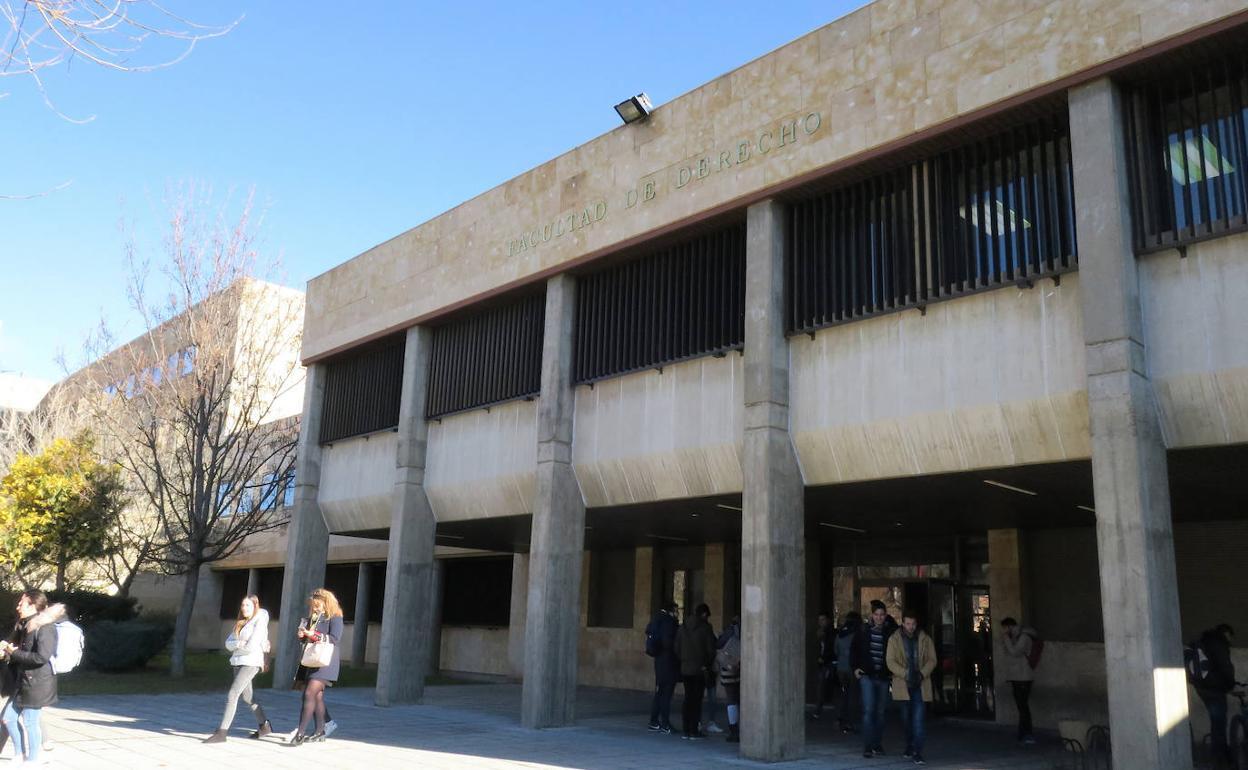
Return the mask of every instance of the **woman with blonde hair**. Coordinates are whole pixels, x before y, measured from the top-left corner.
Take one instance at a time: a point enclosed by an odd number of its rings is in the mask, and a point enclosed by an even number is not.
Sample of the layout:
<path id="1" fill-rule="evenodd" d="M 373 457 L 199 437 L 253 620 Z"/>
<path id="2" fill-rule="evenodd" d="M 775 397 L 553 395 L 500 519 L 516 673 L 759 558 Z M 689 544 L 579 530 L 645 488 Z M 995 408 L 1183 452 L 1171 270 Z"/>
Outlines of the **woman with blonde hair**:
<path id="1" fill-rule="evenodd" d="M 226 649 L 231 652 L 230 662 L 234 672 L 233 682 L 228 692 L 226 707 L 219 728 L 203 743 L 221 743 L 226 741 L 227 733 L 236 713 L 237 701 L 241 697 L 251 710 L 257 721 L 258 728 L 250 737 L 259 738 L 272 733 L 272 727 L 259 703 L 253 698 L 253 680 L 265 667 L 265 655 L 269 650 L 268 628 L 269 616 L 267 611 L 261 608 L 259 597 L 255 595 L 247 595 L 241 602 L 237 620 L 225 643 Z"/>
<path id="2" fill-rule="evenodd" d="M 294 689 L 303 689 L 302 709 L 298 725 L 290 740 L 294 747 L 308 741 L 324 741 L 327 715 L 323 692 L 338 679 L 341 658 L 339 641 L 343 632 L 343 617 L 339 602 L 332 592 L 324 588 L 317 588 L 308 598 L 308 618 L 301 619 L 297 632 L 298 637 L 304 644 L 304 653 L 295 677 Z M 315 732 L 308 736 L 306 729 L 315 718 Z"/>

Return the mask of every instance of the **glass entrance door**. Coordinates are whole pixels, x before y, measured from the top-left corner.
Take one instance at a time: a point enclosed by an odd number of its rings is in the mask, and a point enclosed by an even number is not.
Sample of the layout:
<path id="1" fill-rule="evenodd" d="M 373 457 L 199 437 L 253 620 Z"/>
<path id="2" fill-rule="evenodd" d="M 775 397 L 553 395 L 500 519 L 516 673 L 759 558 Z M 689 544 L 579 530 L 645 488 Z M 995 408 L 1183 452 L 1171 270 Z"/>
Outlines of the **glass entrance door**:
<path id="1" fill-rule="evenodd" d="M 992 655 L 990 606 L 988 587 L 962 585 L 947 579 L 912 579 L 864 580 L 859 583 L 859 604 L 864 618 L 869 617 L 871 600 L 883 601 L 890 615 L 900 621 L 904 608 L 913 608 L 923 629 L 932 637 L 938 658 L 937 667 L 932 676 L 934 695 L 933 710 L 938 713 L 992 718 L 994 708 L 991 659 Z"/>

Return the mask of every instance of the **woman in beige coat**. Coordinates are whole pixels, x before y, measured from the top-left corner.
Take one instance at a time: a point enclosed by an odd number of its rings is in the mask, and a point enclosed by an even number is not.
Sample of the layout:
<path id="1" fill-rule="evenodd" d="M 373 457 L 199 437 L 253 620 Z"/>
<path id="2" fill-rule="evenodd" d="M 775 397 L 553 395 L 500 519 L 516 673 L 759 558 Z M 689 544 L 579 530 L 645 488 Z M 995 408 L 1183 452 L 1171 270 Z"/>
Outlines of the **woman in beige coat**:
<path id="1" fill-rule="evenodd" d="M 903 615 L 901 629 L 890 637 L 886 651 L 886 664 L 893 678 L 891 689 L 893 699 L 902 703 L 903 723 L 906 731 L 907 747 L 904 757 L 919 765 L 926 764 L 922 754 L 925 738 L 925 715 L 926 703 L 933 700 L 933 689 L 930 677 L 938 663 L 933 640 L 919 628 L 916 613 L 908 610 Z"/>

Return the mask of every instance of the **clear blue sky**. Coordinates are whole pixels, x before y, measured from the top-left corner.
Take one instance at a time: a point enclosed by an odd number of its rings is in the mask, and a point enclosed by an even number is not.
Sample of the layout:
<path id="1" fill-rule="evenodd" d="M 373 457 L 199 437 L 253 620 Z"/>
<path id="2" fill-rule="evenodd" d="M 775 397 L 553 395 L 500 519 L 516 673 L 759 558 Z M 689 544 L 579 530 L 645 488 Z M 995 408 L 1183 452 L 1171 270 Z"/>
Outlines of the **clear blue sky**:
<path id="1" fill-rule="evenodd" d="M 399 2 L 358 4 L 225 0 L 208 4 L 185 1 L 186 15 L 209 24 L 244 17 L 228 36 L 202 42 L 181 64 L 150 73 L 117 73 L 79 62 L 49 75 L 47 88 L 60 110 L 75 116 L 96 115 L 86 126 L 67 122 L 51 111 L 24 80 L 0 77 L 0 129 L 6 162 L 0 168 L 0 194 L 31 193 L 70 181 L 69 187 L 33 200 L 0 200 L 0 368 L 53 380 L 63 375 L 54 358 L 60 349 L 77 362 L 84 336 L 103 316 L 125 339 L 138 333 L 125 296 L 122 220 L 144 241 L 156 242 L 163 234 L 165 190 L 188 180 L 212 186 L 217 200 L 253 189 L 266 215 L 261 235 L 266 252 L 282 256 L 286 284 L 302 288 L 309 278 L 619 124 L 611 105 L 641 90 L 659 105 L 843 15 L 864 2 L 797 0 L 777 5 L 742 2 L 523 3 Z"/>

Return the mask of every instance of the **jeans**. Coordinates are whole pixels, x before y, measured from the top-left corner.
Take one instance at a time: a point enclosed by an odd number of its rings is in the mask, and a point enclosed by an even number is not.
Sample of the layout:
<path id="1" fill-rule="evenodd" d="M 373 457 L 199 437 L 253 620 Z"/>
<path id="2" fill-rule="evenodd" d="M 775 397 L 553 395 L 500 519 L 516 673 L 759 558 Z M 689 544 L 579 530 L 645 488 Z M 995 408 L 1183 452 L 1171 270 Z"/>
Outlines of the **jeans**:
<path id="1" fill-rule="evenodd" d="M 682 731 L 684 735 L 700 735 L 699 720 L 702 708 L 702 697 L 706 687 L 705 677 L 701 674 L 690 676 L 683 676 L 684 696 L 682 707 Z"/>
<path id="2" fill-rule="evenodd" d="M 876 679 L 864 675 L 859 681 L 863 710 L 863 732 L 864 750 L 882 749 L 882 737 L 884 728 L 885 712 L 890 699 L 890 682 L 886 679 Z"/>
<path id="3" fill-rule="evenodd" d="M 922 687 L 907 687 L 909 699 L 903 706 L 902 714 L 905 730 L 908 753 L 922 754 L 925 740 L 925 703 L 923 699 Z"/>
<path id="4" fill-rule="evenodd" d="M 1029 705 L 1029 699 L 1032 686 L 1032 681 L 1010 681 L 1014 698 L 1019 715 L 1018 736 L 1020 740 L 1031 737 L 1033 729 L 1032 724 L 1032 718 Z"/>
<path id="5" fill-rule="evenodd" d="M 1228 721 L 1227 695 L 1219 693 L 1197 693 L 1208 711 L 1210 719 L 1211 741 L 1211 749 L 1216 762 L 1228 757 L 1227 729 Z"/>
<path id="6" fill-rule="evenodd" d="M 650 725 L 659 725 L 670 729 L 671 725 L 670 718 L 671 703 L 676 683 L 672 681 L 656 683 L 656 690 L 653 698 L 650 721 Z"/>
<path id="7" fill-rule="evenodd" d="M 13 742 L 15 758 L 24 758 L 31 762 L 37 761 L 42 745 L 42 738 L 40 728 L 41 708 L 17 708 L 14 699 L 10 698 L 6 702 L 0 717 Z"/>
<path id="8" fill-rule="evenodd" d="M 825 664 L 826 665 L 819 665 L 816 672 L 817 680 L 816 684 L 817 694 L 815 709 L 815 714 L 821 714 L 825 705 L 834 699 L 834 694 L 832 689 L 836 681 L 835 676 L 835 671 L 833 667 Z"/>
<path id="9" fill-rule="evenodd" d="M 219 729 L 228 730 L 233 721 L 236 712 L 237 702 L 240 697 L 249 706 L 259 725 L 263 724 L 266 720 L 264 712 L 260 705 L 254 700 L 252 682 L 254 678 L 260 671 L 260 667 L 250 666 L 234 666 L 235 677 L 227 695 L 227 703 Z"/>
<path id="10" fill-rule="evenodd" d="M 852 672 L 837 670 L 837 676 L 838 685 L 840 692 L 840 698 L 838 702 L 838 721 L 841 728 L 851 730 L 855 728 L 860 717 L 860 688 L 854 680 Z"/>

